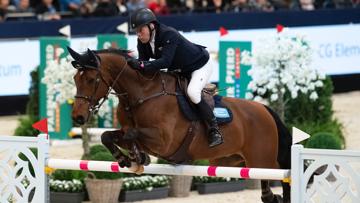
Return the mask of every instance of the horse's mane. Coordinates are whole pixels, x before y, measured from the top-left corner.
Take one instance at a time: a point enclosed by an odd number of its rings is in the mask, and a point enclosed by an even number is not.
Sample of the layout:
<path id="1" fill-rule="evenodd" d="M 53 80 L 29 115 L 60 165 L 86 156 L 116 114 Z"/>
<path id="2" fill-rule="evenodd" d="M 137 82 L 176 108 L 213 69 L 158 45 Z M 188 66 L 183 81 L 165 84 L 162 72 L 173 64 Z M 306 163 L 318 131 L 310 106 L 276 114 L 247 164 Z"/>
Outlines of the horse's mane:
<path id="1" fill-rule="evenodd" d="M 105 53 L 121 55 L 122 56 L 126 58 L 124 59 L 128 59 L 133 57 L 129 54 L 133 52 L 133 51 L 125 49 L 119 49 L 112 48 L 108 49 L 96 50 L 95 53 L 100 54 Z"/>

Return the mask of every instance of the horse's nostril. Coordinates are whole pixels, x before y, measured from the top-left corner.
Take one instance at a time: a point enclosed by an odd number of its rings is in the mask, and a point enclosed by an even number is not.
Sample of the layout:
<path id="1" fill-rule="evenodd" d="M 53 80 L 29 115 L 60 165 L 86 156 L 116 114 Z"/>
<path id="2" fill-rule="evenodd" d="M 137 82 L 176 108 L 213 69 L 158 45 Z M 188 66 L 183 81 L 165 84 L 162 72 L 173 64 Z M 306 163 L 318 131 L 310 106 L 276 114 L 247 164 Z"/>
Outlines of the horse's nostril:
<path id="1" fill-rule="evenodd" d="M 83 125 L 85 122 L 85 118 L 82 116 L 78 116 L 75 118 L 75 122 L 81 125 Z"/>

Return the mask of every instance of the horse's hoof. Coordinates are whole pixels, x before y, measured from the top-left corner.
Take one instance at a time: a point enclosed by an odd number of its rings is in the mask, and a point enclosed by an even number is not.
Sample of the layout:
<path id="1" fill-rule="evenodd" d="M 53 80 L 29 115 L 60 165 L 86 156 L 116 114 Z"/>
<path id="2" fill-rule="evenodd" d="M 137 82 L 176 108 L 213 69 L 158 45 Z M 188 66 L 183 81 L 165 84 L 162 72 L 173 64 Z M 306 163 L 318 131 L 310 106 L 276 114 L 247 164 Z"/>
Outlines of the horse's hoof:
<path id="1" fill-rule="evenodd" d="M 141 153 L 140 156 L 141 156 L 141 160 L 140 164 L 147 166 L 148 165 L 151 163 L 151 159 L 149 155 L 145 153 Z"/>
<path id="2" fill-rule="evenodd" d="M 274 197 L 274 201 L 273 202 L 279 203 L 283 203 L 283 197 L 282 199 L 281 195 L 275 194 Z"/>
<path id="3" fill-rule="evenodd" d="M 262 202 L 267 203 L 283 203 L 283 200 L 281 196 L 277 194 L 272 194 L 272 192 L 270 193 L 269 194 L 264 196 L 263 194 L 262 198 L 261 196 Z"/>
<path id="4" fill-rule="evenodd" d="M 141 175 L 144 171 L 144 166 L 142 165 L 140 165 L 134 162 L 132 162 L 131 165 L 131 167 L 129 167 L 129 170 L 138 175 Z"/>
<path id="5" fill-rule="evenodd" d="M 131 167 L 131 162 L 128 160 L 125 159 L 118 161 L 119 166 L 122 168 L 127 167 Z"/>

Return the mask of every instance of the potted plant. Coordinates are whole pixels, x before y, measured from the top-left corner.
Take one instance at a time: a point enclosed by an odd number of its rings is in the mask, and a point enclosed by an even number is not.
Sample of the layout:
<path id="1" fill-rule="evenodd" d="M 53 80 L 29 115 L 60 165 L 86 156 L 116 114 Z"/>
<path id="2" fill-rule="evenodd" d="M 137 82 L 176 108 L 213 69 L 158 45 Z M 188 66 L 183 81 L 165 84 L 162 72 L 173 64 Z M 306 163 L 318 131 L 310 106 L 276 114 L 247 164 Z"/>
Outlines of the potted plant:
<path id="1" fill-rule="evenodd" d="M 155 175 L 157 176 L 144 175 L 146 176 L 130 177 L 123 178 L 123 187 L 120 194 L 119 201 L 122 202 L 136 201 L 154 199 L 164 198 L 168 197 L 169 187 L 169 177 L 164 175 Z"/>
<path id="2" fill-rule="evenodd" d="M 169 187 L 169 196 L 172 197 L 186 197 L 190 195 L 191 185 L 192 187 L 192 181 L 193 177 L 191 176 L 176 175 L 172 175 L 170 178 Z M 163 159 L 158 159 L 157 162 L 159 164 L 170 164 L 169 162 Z"/>
<path id="3" fill-rule="evenodd" d="M 57 170 L 50 175 L 49 179 L 50 195 L 50 199 L 51 203 L 70 202 L 77 202 L 81 203 L 84 197 L 84 192 L 85 188 L 83 183 L 86 173 L 82 171 L 66 170 Z"/>
<path id="4" fill-rule="evenodd" d="M 85 184 L 88 192 L 89 198 L 92 203 L 117 203 L 121 188 L 123 182 L 121 178 L 126 176 L 121 173 L 103 172 L 95 171 L 93 172 L 88 172 L 88 176 L 85 180 Z M 90 154 L 90 160 L 105 161 L 115 161 L 113 157 L 109 151 L 99 150 L 91 150 L 90 148 L 90 152 L 96 153 L 94 154 Z"/>
<path id="5" fill-rule="evenodd" d="M 243 190 L 245 187 L 245 181 L 241 179 L 235 178 L 212 177 L 203 177 L 197 176 L 193 179 L 199 194 L 207 194 L 216 193 L 233 192 Z"/>

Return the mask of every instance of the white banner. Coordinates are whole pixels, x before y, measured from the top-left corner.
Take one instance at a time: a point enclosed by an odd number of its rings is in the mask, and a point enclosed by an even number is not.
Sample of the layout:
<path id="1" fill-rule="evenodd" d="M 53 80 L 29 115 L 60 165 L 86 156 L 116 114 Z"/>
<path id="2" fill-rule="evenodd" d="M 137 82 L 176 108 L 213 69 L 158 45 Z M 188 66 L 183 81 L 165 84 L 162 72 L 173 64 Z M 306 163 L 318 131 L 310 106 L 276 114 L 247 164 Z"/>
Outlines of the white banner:
<path id="1" fill-rule="evenodd" d="M 30 72 L 36 68 L 40 64 L 39 47 L 39 42 L 36 40 L 25 40 L 21 41 L 0 42 L 0 96 L 11 95 L 26 95 L 29 93 L 29 89 L 31 81 Z"/>
<path id="2" fill-rule="evenodd" d="M 321 71 L 329 75 L 360 73 L 360 24 L 350 24 L 348 25 L 320 26 L 291 28 L 291 32 L 297 33 L 298 32 L 306 35 L 315 51 L 313 65 Z M 31 80 L 30 73 L 40 62 L 39 44 L 38 40 L 23 40 L 19 41 L 0 41 L 0 96 L 15 95 L 27 95 Z M 207 46 L 211 54 L 211 64 L 218 68 L 218 56 L 219 40 L 244 41 L 250 41 L 254 44 L 261 43 L 261 39 L 271 34 L 276 33 L 276 28 L 271 29 L 233 30 L 229 30 L 229 34 L 221 38 L 218 31 L 202 32 L 193 32 L 183 33 L 186 38 L 195 43 Z M 77 51 L 84 51 L 88 48 L 92 49 L 96 49 L 97 41 L 96 37 L 87 37 L 85 38 L 75 38 L 70 40 L 72 48 Z M 128 45 L 129 49 L 136 51 L 136 35 L 129 36 Z M 211 81 L 215 82 L 218 81 L 219 70 L 217 68 L 212 76 Z"/>

